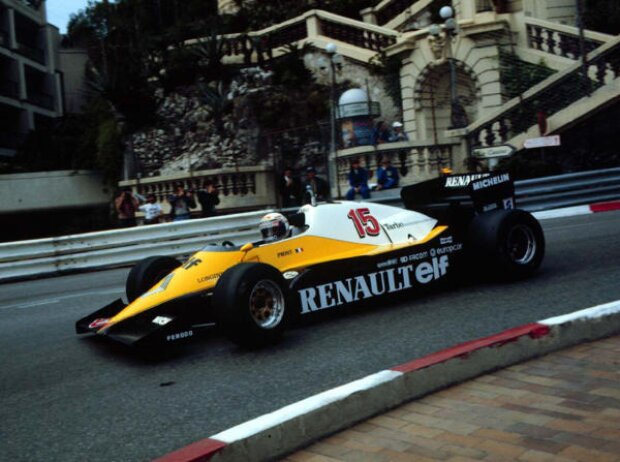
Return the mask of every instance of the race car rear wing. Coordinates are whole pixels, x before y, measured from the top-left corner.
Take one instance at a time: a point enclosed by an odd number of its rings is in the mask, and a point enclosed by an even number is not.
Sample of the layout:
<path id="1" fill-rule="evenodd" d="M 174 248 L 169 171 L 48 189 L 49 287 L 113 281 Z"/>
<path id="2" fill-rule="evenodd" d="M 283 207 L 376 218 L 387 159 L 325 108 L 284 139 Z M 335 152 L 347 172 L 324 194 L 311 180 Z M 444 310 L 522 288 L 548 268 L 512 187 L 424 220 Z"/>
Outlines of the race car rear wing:
<path id="1" fill-rule="evenodd" d="M 469 219 L 475 215 L 496 209 L 510 209 L 515 208 L 515 202 L 514 185 L 508 173 L 504 172 L 497 173 L 483 173 L 456 175 L 450 175 L 403 187 L 401 191 L 401 197 L 406 208 L 424 213 L 441 221 L 451 221 L 455 219 Z"/>

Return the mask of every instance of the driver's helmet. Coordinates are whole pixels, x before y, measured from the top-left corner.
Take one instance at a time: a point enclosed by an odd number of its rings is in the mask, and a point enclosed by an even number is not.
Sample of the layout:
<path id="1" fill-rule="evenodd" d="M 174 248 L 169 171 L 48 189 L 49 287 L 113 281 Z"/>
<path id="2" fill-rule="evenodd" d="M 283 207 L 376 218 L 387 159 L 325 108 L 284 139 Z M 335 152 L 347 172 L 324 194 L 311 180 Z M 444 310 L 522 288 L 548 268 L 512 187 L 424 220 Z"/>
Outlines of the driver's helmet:
<path id="1" fill-rule="evenodd" d="M 280 213 L 269 213 L 260 219 L 259 228 L 262 236 L 265 241 L 273 241 L 282 239 L 288 236 L 290 226 L 286 217 Z"/>

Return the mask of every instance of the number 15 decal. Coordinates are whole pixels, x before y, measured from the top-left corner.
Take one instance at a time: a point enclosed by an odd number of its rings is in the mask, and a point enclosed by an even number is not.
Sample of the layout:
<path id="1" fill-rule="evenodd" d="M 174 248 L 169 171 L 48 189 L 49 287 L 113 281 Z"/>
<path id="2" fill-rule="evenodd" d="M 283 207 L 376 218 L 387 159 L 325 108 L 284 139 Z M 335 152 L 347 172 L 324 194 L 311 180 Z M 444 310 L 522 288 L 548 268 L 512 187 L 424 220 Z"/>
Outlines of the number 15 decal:
<path id="1" fill-rule="evenodd" d="M 356 230 L 360 238 L 366 237 L 366 235 L 371 236 L 378 236 L 380 233 L 380 227 L 376 218 L 370 214 L 369 208 L 360 208 L 358 209 L 351 209 L 348 214 L 347 217 L 352 220 Z"/>

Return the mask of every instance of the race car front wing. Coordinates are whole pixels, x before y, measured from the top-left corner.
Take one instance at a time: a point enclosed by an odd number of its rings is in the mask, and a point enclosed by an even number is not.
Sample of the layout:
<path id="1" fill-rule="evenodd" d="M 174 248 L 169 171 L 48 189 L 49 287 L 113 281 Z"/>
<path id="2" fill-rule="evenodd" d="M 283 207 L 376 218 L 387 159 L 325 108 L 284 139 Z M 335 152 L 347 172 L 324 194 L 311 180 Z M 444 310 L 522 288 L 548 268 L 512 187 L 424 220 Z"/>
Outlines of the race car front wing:
<path id="1" fill-rule="evenodd" d="M 116 323 L 110 325 L 110 320 L 127 306 L 122 300 L 118 299 L 106 306 L 81 319 L 76 322 L 76 332 L 80 334 L 93 333 L 104 335 L 122 343 L 134 346 L 140 346 L 170 342 L 177 342 L 193 336 L 194 332 L 193 326 L 210 320 L 203 315 L 211 310 L 205 309 L 205 300 L 211 297 L 200 297 L 201 309 L 197 309 L 195 300 L 191 297 L 181 297 L 154 307 Z"/>

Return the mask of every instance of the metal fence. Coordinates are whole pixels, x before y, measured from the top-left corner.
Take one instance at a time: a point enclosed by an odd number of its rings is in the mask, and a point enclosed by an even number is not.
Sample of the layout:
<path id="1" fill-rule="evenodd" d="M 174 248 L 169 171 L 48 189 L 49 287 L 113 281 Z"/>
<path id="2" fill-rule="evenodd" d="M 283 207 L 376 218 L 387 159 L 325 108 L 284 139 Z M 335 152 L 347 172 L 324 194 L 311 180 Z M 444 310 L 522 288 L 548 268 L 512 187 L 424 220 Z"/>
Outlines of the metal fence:
<path id="1" fill-rule="evenodd" d="M 260 236 L 256 224 L 266 211 L 258 211 L 233 215 L 138 227 L 43 239 L 4 243 L 0 245 L 0 281 L 73 271 L 119 266 L 131 264 L 145 257 L 155 255 L 181 256 L 190 254 L 209 243 L 220 243 L 224 241 L 243 242 L 258 240 Z"/>
<path id="2" fill-rule="evenodd" d="M 620 168 L 607 169 L 583 172 L 562 175 L 519 181 L 515 183 L 517 199 L 517 206 L 531 212 L 591 203 L 604 202 L 620 198 Z"/>
<path id="3" fill-rule="evenodd" d="M 209 243 L 220 243 L 227 240 L 238 243 L 261 239 L 256 226 L 261 216 L 271 210 L 263 210 L 248 213 L 125 229 L 27 241 L 0 243 L 0 281 L 82 270 L 128 265 L 148 256 L 157 255 L 181 256 L 190 254 Z M 533 212 L 577 205 L 602 202 L 620 199 L 620 168 L 614 168 L 520 181 L 515 182 L 518 207 Z M 389 190 L 373 195 L 372 201 L 393 205 L 402 205 L 399 192 L 395 190 Z"/>

